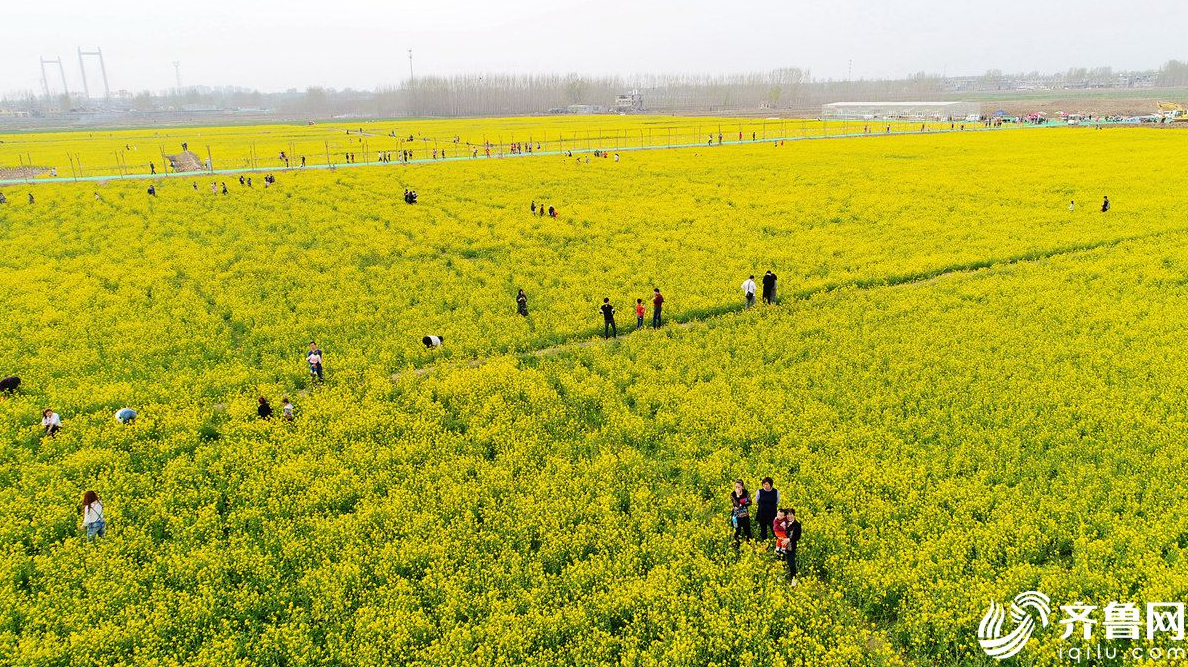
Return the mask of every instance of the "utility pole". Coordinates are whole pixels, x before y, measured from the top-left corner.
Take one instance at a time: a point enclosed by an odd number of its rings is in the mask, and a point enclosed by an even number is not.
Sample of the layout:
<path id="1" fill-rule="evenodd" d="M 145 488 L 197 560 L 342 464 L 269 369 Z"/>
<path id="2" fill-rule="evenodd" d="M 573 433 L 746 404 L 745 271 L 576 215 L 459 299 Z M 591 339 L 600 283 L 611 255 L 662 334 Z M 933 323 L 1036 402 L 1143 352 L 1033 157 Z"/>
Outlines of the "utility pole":
<path id="1" fill-rule="evenodd" d="M 84 56 L 92 56 L 98 58 L 101 73 L 104 87 L 104 99 L 110 98 L 110 92 L 103 57 L 99 46 L 93 51 L 85 51 L 78 47 L 78 53 L 80 69 L 83 81 L 84 91 L 86 98 L 90 99 L 89 87 L 86 74 L 84 60 Z"/>
<path id="2" fill-rule="evenodd" d="M 177 93 L 180 94 L 182 86 L 181 82 L 180 73 L 180 61 L 173 61 L 172 64 L 175 69 L 175 73 L 176 85 Z"/>
<path id="3" fill-rule="evenodd" d="M 409 81 L 410 111 L 410 115 L 415 115 L 416 107 L 416 96 L 414 88 L 413 56 L 411 47 L 410 47 L 408 51 L 409 66 L 410 76 Z"/>

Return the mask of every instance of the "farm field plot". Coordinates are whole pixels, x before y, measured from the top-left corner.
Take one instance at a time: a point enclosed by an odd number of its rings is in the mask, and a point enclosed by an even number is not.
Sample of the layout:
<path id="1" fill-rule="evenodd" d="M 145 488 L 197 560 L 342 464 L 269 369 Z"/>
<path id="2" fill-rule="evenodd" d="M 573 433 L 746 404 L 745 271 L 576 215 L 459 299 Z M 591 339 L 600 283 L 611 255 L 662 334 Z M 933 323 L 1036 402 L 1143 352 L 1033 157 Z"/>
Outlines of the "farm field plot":
<path id="1" fill-rule="evenodd" d="M 311 168 L 340 165 L 351 163 L 379 163 L 381 151 L 390 153 L 393 161 L 400 162 L 398 152 L 408 150 L 412 160 L 494 158 L 535 153 L 585 152 L 631 148 L 715 144 L 759 143 L 772 139 L 826 138 L 864 133 L 893 134 L 949 129 L 961 124 L 946 122 L 733 118 L 636 115 L 632 116 L 561 116 L 485 119 L 348 121 L 302 125 L 264 125 L 209 127 L 181 127 L 83 132 L 35 132 L 0 134 L 0 180 L 25 177 L 4 172 L 30 167 L 38 178 L 49 177 L 53 168 L 58 178 L 85 178 L 147 175 L 154 166 L 158 175 L 169 173 L 167 156 L 181 154 L 184 142 L 194 161 L 190 166 L 204 167 L 208 157 L 215 170 L 299 168 L 303 157 Z M 970 123 L 971 131 L 981 125 Z"/>
<path id="2" fill-rule="evenodd" d="M 33 205 L 15 188 L 0 212 L 0 333 L 9 348 L 2 374 L 21 375 L 24 392 L 0 402 L 0 509 L 13 520 L 0 527 L 0 654 L 14 664 L 457 664 L 460 655 L 477 664 L 989 664 L 973 636 L 986 602 L 1038 587 L 1064 599 L 1185 599 L 1186 497 L 1175 488 L 1184 460 L 1188 222 L 1177 132 L 1065 130 L 891 137 L 642 152 L 587 163 L 559 156 L 281 174 L 276 185 L 211 194 L 209 177 L 161 180 L 150 198 L 144 181 L 37 185 Z M 787 587 L 775 560 L 755 545 L 732 552 L 726 518 L 730 480 L 772 475 L 805 521 L 802 585 Z M 610 295 L 627 330 L 629 302 L 663 288 L 670 327 L 595 343 L 598 303 Z M 79 539 L 77 501 L 82 489 L 98 488 L 107 506 L 109 535 L 95 545 Z M 782 305 L 741 312 L 741 280 L 770 268 L 779 275 Z M 254 420 L 256 395 L 296 397 L 294 424 Z M 326 384 L 309 387 L 302 351 L 312 337 L 326 350 Z M 66 422 L 56 438 L 40 438 L 36 415 L 49 404 Z M 110 415 L 127 404 L 142 413 L 136 424 L 119 427 Z M 1052 662 L 1051 636 L 1027 654 L 1034 665 Z M 528 292 L 530 317 L 515 315 L 515 289 Z M 529 202 L 558 207 L 558 219 L 530 215 Z M 443 334 L 445 348 L 426 352 L 419 338 Z M 402 189 L 417 189 L 421 203 L 404 205 Z M 1095 210 L 1106 193 L 1115 205 L 1107 215 Z"/>

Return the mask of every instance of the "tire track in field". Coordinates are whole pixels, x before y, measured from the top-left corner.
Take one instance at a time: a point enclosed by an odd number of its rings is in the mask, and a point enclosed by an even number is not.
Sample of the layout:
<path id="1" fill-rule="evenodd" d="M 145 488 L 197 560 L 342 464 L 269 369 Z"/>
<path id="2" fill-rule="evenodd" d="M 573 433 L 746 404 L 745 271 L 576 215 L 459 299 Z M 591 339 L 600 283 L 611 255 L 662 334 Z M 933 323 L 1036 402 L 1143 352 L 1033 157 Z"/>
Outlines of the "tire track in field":
<path id="1" fill-rule="evenodd" d="M 1056 257 L 1078 254 L 1116 246 L 1128 242 L 1188 233 L 1188 227 L 1174 228 L 1089 242 L 1075 243 L 1042 250 L 1034 250 L 998 258 L 990 258 L 948 265 L 928 270 L 871 278 L 858 278 L 836 282 L 793 292 L 783 299 L 784 303 L 807 300 L 816 296 L 845 289 L 869 290 L 935 282 L 945 277 L 976 273 L 981 270 L 1037 262 Z M 462 360 L 436 362 L 391 374 L 391 380 L 397 381 L 409 376 L 422 377 L 437 369 L 478 367 L 492 359 L 509 357 L 521 360 L 545 358 L 601 344 L 614 344 L 618 339 L 603 340 L 601 329 L 594 327 L 584 332 L 562 335 L 562 342 L 526 351 L 480 356 Z M 729 314 L 742 312 L 741 307 L 736 303 L 675 314 L 669 318 L 665 328 L 684 329 L 696 324 Z M 623 337 L 629 336 L 635 329 L 627 329 Z M 757 303 L 756 308 L 767 307 Z"/>

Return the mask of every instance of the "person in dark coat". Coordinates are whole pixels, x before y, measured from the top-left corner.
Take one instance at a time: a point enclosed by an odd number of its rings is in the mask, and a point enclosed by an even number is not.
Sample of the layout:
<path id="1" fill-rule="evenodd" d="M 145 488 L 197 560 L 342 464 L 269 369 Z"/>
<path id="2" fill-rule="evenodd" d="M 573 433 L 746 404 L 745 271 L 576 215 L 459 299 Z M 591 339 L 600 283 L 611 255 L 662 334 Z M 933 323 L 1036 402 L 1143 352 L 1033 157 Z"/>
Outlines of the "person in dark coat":
<path id="1" fill-rule="evenodd" d="M 272 410 L 268 401 L 265 397 L 258 397 L 258 406 L 257 411 L 259 419 L 270 419 L 272 415 Z"/>
<path id="2" fill-rule="evenodd" d="M 617 337 L 617 331 L 614 318 L 614 308 L 609 301 L 609 297 L 606 297 L 600 309 L 600 311 L 604 318 L 604 338 Z"/>
<path id="3" fill-rule="evenodd" d="M 442 336 L 430 335 L 422 337 L 422 341 L 425 346 L 430 349 L 438 347 L 442 345 L 443 340 Z"/>
<path id="4" fill-rule="evenodd" d="M 797 564 L 797 546 L 802 534 L 801 524 L 796 517 L 794 508 L 786 510 L 789 519 L 788 524 L 788 534 L 789 544 L 785 556 L 787 564 L 788 579 L 794 585 L 796 585 L 796 576 L 798 571 Z"/>
<path id="5" fill-rule="evenodd" d="M 518 292 L 516 300 L 517 304 L 517 310 L 518 314 L 525 317 L 528 316 L 527 298 L 522 288 L 517 291 Z"/>
<path id="6" fill-rule="evenodd" d="M 762 296 L 764 303 L 773 304 L 775 303 L 777 276 L 769 270 L 763 275 L 762 283 L 763 287 Z"/>
<path id="7" fill-rule="evenodd" d="M 1110 203 L 1107 196 L 1105 196 L 1102 203 L 1101 212 L 1106 212 L 1110 210 Z"/>
<path id="8" fill-rule="evenodd" d="M 7 393 L 14 393 L 19 386 L 21 381 L 18 376 L 7 376 L 0 380 L 0 392 Z"/>
<path id="9" fill-rule="evenodd" d="M 779 508 L 780 494 L 773 486 L 773 480 L 769 477 L 763 477 L 761 484 L 761 488 L 757 491 L 755 499 L 757 519 L 759 526 L 759 536 L 761 540 L 766 540 L 768 531 L 775 519 Z"/>

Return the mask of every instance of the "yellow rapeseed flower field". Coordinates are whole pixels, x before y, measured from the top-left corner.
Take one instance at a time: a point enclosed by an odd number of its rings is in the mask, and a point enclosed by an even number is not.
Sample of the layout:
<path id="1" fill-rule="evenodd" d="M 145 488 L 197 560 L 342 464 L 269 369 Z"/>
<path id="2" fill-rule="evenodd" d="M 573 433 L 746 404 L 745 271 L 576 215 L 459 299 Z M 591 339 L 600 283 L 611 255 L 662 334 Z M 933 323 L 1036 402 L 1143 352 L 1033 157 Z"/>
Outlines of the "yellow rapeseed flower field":
<path id="1" fill-rule="evenodd" d="M 982 664 L 974 632 L 986 602 L 1036 587 L 1062 599 L 1184 599 L 1187 503 L 1176 490 L 1183 465 L 1188 351 L 1181 342 L 1188 305 L 1188 208 L 1179 131 L 1070 128 L 860 137 L 620 152 L 620 160 L 558 154 L 299 171 L 252 172 L 253 188 L 226 174 L 5 186 L 0 213 L 0 335 L 6 344 L 0 375 L 20 375 L 21 391 L 2 400 L 0 650 L 3 664 L 816 665 Z M 731 479 L 770 476 L 804 522 L 800 586 L 789 587 L 769 550 L 755 544 L 732 550 L 727 519 Z M 471 122 L 493 133 L 580 133 L 587 118 Z M 780 305 L 743 310 L 741 282 L 770 268 L 779 276 Z M 99 156 L 120 136 L 40 136 L 38 150 Z M 105 501 L 107 536 L 84 542 L 78 500 L 90 488 Z M 244 161 L 268 128 L 204 128 Z M 634 332 L 633 301 L 649 304 L 653 286 L 665 294 L 665 327 Z M 257 397 L 294 399 L 295 421 L 256 419 Z M 304 355 L 311 338 L 324 350 L 325 382 L 312 384 Z M 618 308 L 619 340 L 601 341 L 603 296 Z M 62 432 L 41 438 L 40 408 L 61 414 Z M 205 145 L 197 132 L 169 131 L 171 141 Z M 128 426 L 112 417 L 124 405 L 140 413 Z M 516 315 L 516 289 L 527 292 L 529 316 Z M 531 213 L 531 203 L 557 208 L 556 218 Z M 1027 659 L 1047 665 L 1054 654 L 1037 648 Z M 443 336 L 441 349 L 425 349 L 423 335 Z M 626 133 L 644 121 L 610 118 Z"/>

